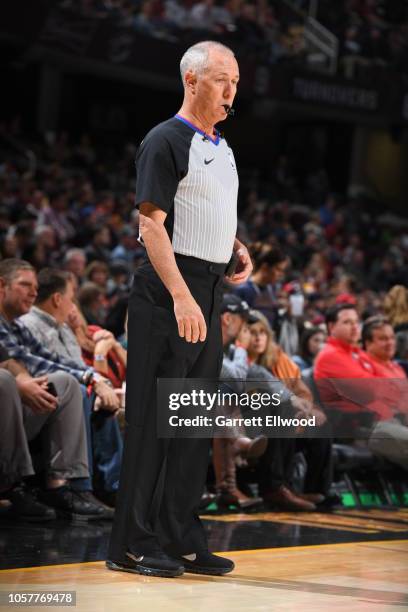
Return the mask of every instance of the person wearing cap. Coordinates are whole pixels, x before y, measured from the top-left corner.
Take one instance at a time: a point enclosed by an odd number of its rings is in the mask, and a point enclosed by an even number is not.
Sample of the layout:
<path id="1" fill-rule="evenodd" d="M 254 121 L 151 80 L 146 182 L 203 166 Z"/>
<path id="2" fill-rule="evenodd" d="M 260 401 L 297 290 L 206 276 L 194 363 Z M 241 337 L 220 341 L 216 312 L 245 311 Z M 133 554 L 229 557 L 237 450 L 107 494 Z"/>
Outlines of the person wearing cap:
<path id="1" fill-rule="evenodd" d="M 180 68 L 184 89 L 183 105 L 177 115 L 153 128 L 141 143 L 136 158 L 136 205 L 140 208 L 139 240 L 146 248 L 147 258 L 136 270 L 129 302 L 125 445 L 119 491 L 107 562 L 108 569 L 165 577 L 178 576 L 185 572 L 215 575 L 229 573 L 235 565 L 229 560 L 209 553 L 205 532 L 198 516 L 198 510 L 207 473 L 210 439 L 184 439 L 177 437 L 162 440 L 157 437 L 157 378 L 193 379 L 217 379 L 222 365 L 222 345 L 220 314 L 223 278 L 227 272 L 233 285 L 245 282 L 251 273 L 252 265 L 247 249 L 236 239 L 238 175 L 232 150 L 214 126 L 230 114 L 239 78 L 238 64 L 232 51 L 219 43 L 207 41 L 193 45 L 182 57 Z"/>

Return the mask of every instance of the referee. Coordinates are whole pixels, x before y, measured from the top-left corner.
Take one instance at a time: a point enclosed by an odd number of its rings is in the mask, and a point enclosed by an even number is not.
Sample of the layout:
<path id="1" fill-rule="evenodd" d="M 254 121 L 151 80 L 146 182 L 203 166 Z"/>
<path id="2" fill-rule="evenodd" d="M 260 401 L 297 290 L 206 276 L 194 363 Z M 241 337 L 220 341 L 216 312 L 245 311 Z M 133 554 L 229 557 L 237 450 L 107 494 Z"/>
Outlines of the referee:
<path id="1" fill-rule="evenodd" d="M 119 490 L 107 564 L 108 569 L 158 576 L 178 576 L 185 572 L 219 575 L 229 572 L 234 568 L 232 561 L 209 553 L 205 533 L 197 512 L 206 477 L 210 439 L 159 439 L 157 435 L 156 386 L 158 378 L 218 378 L 222 363 L 222 341 L 220 325 L 220 307 L 223 279 L 226 271 L 232 284 L 243 283 L 251 273 L 252 265 L 246 248 L 236 239 L 238 178 L 233 153 L 214 125 L 228 117 L 236 93 L 239 76 L 238 65 L 232 51 L 219 43 L 208 41 L 190 47 L 182 58 L 180 67 L 184 90 L 183 104 L 178 114 L 153 128 L 144 139 L 137 153 L 136 203 L 140 210 L 140 238 L 147 251 L 146 261 L 137 269 L 129 302 L 128 345 L 125 446 Z M 236 262 L 235 272 L 226 266 L 233 258 Z"/>

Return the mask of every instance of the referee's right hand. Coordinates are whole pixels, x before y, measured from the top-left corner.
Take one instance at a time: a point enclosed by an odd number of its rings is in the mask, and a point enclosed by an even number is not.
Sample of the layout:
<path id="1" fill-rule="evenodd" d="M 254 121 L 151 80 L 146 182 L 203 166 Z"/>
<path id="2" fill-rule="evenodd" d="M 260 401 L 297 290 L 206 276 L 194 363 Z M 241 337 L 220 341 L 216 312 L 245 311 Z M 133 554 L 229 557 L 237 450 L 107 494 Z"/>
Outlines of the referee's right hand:
<path id="1" fill-rule="evenodd" d="M 182 297 L 174 299 L 174 312 L 178 326 L 179 336 L 189 342 L 195 343 L 198 341 L 204 341 L 207 333 L 207 326 L 201 309 L 190 293 Z"/>

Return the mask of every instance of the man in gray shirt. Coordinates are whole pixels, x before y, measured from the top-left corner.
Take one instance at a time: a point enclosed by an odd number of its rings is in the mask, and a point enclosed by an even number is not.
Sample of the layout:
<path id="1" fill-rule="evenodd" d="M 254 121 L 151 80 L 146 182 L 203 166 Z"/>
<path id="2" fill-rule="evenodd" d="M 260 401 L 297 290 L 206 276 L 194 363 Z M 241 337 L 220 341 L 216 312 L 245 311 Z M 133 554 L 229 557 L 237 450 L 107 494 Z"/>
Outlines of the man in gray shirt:
<path id="1" fill-rule="evenodd" d="M 27 314 L 18 319 L 44 347 L 59 357 L 67 359 L 76 364 L 80 370 L 87 367 L 82 358 L 80 346 L 74 334 L 66 322 L 74 305 L 74 286 L 70 272 L 44 268 L 38 275 L 38 293 L 36 303 Z M 113 501 L 118 487 L 123 444 L 118 423 L 116 418 L 107 418 L 106 410 L 96 416 L 92 414 L 92 406 L 96 397 L 100 399 L 102 407 L 113 413 L 119 406 L 119 401 L 113 390 L 103 380 L 94 385 L 94 392 L 89 396 L 83 387 L 84 405 L 86 419 L 90 465 L 95 465 L 95 479 L 97 483 L 98 493 L 104 499 Z"/>

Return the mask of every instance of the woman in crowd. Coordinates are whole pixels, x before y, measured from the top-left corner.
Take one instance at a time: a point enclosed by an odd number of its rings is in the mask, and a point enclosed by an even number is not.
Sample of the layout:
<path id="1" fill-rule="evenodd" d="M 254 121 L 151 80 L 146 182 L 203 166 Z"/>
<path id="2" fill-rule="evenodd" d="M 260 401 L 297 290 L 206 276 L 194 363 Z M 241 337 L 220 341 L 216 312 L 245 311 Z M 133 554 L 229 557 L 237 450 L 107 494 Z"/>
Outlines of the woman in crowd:
<path id="1" fill-rule="evenodd" d="M 87 281 L 79 288 L 77 297 L 80 308 L 83 315 L 89 325 L 96 325 L 100 327 L 104 327 L 107 311 L 106 302 L 106 298 L 104 290 L 94 282 Z"/>
<path id="2" fill-rule="evenodd" d="M 274 333 L 266 317 L 260 311 L 251 311 L 251 315 L 258 320 L 250 325 L 251 337 L 251 341 L 248 352 L 250 360 L 263 366 L 275 376 L 284 382 L 287 387 L 296 395 L 312 403 L 312 394 L 308 388 L 302 380 L 300 368 L 295 364 L 275 341 Z"/>
<path id="3" fill-rule="evenodd" d="M 384 301 L 384 310 L 386 315 L 394 329 L 396 336 L 397 344 L 396 357 L 403 362 L 408 362 L 408 289 L 402 285 L 394 285 L 387 294 Z"/>
<path id="4" fill-rule="evenodd" d="M 289 258 L 278 248 L 261 242 L 257 242 L 252 244 L 248 247 L 254 266 L 253 274 L 247 282 L 237 288 L 235 292 L 241 299 L 246 301 L 251 308 L 256 308 L 265 314 L 272 325 L 277 316 L 278 304 L 278 291 L 280 287 L 280 283 L 283 279 L 289 264 Z"/>
<path id="5" fill-rule="evenodd" d="M 91 366 L 104 377 L 109 379 L 115 389 L 120 389 L 126 378 L 127 352 L 117 340 L 111 332 L 96 325 L 88 325 L 85 319 L 77 306 L 75 306 L 70 313 L 69 324 L 76 337 L 81 348 L 82 358 L 87 365 Z"/>
<path id="6" fill-rule="evenodd" d="M 85 274 L 86 280 L 95 283 L 99 287 L 105 292 L 107 291 L 107 287 L 110 274 L 108 265 L 102 261 L 94 260 L 86 267 Z"/>
<path id="7" fill-rule="evenodd" d="M 292 357 L 293 362 L 297 365 L 302 372 L 311 368 L 318 353 L 322 348 L 326 338 L 325 332 L 320 327 L 312 327 L 308 328 L 305 328 L 300 339 L 299 349 L 299 353 L 293 356 Z"/>
<path id="8" fill-rule="evenodd" d="M 260 460 L 258 469 L 260 493 L 266 502 L 275 507 L 286 510 L 309 511 L 316 509 L 316 504 L 322 502 L 329 491 L 332 478 L 331 455 L 331 441 L 326 438 L 270 438 L 266 452 Z M 250 324 L 251 340 L 248 350 L 249 359 L 254 363 L 262 366 L 278 379 L 299 399 L 310 406 L 309 414 L 315 414 L 318 425 L 323 425 L 325 419 L 321 412 L 314 408 L 312 394 L 302 379 L 300 369 L 275 342 L 273 332 L 265 316 L 260 311 L 251 311 L 251 320 L 254 321 Z M 291 483 L 296 452 L 302 452 L 307 464 L 307 469 L 303 486 L 304 493 L 293 491 Z"/>

